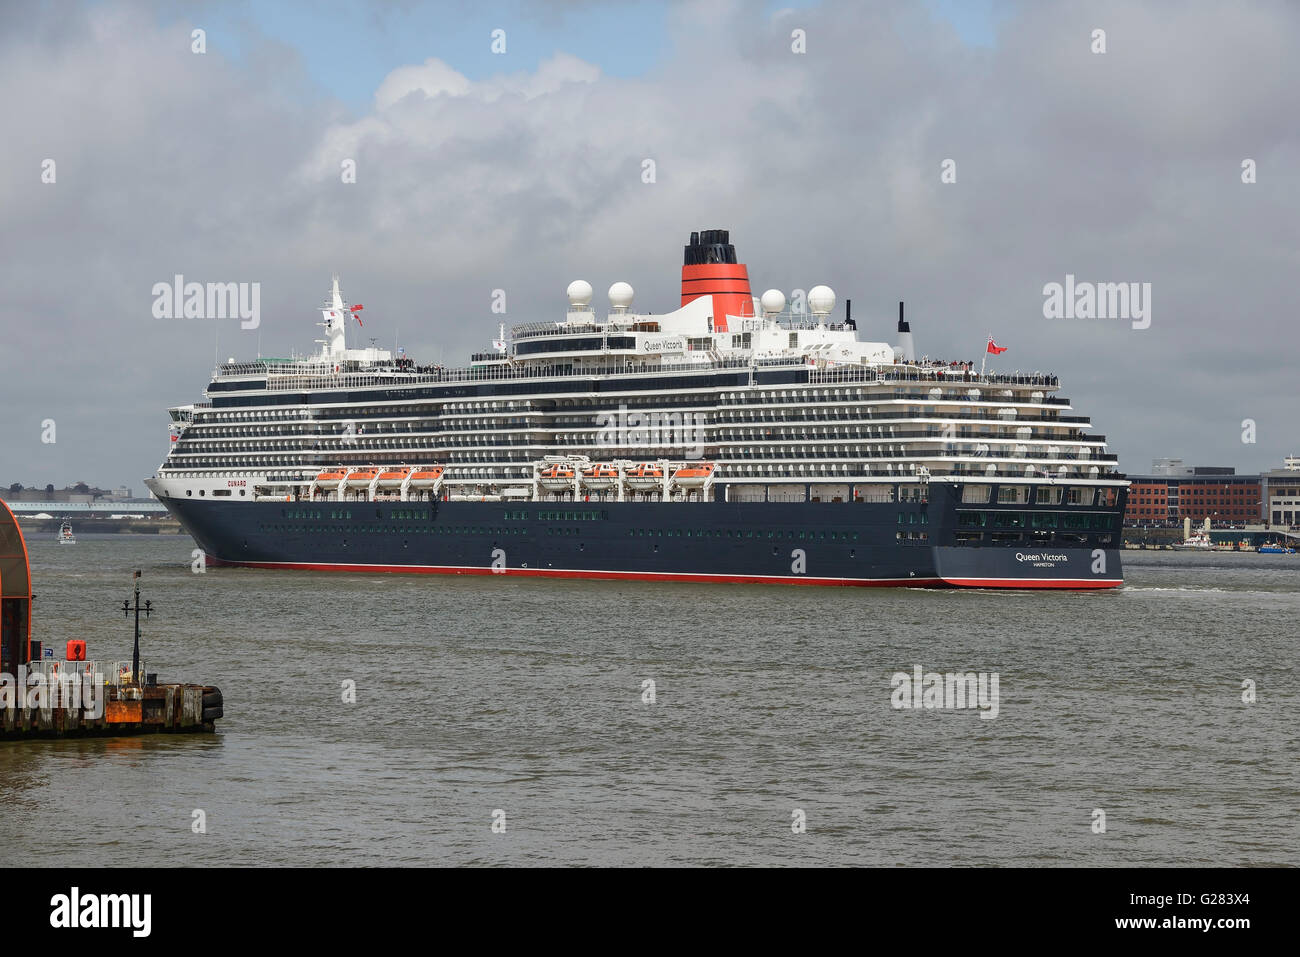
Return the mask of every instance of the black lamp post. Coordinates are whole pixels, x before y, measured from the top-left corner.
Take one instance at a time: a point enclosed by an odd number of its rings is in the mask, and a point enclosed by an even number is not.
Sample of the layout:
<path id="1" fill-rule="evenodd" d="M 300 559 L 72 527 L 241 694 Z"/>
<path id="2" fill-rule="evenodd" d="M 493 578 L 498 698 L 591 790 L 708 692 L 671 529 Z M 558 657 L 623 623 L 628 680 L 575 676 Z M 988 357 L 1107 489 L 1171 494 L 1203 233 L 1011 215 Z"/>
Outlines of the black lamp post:
<path id="1" fill-rule="evenodd" d="M 140 589 L 139 580 L 142 573 L 138 569 L 134 573 L 134 606 L 127 600 L 122 601 L 124 614 L 128 617 L 133 609 L 135 613 L 135 620 L 134 641 L 132 665 L 132 679 L 138 686 L 143 684 L 139 674 L 140 645 L 140 613 L 143 609 L 147 619 L 151 612 L 151 600 L 146 600 L 142 609 L 140 602 Z"/>

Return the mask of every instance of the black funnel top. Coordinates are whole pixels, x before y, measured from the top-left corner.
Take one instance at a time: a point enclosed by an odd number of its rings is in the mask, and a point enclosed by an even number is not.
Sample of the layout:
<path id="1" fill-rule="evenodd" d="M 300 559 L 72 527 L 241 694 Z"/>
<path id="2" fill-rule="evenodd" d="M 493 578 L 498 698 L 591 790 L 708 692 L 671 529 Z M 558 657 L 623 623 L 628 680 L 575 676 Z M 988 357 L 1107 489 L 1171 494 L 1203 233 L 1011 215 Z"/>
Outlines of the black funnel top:
<path id="1" fill-rule="evenodd" d="M 735 248 L 729 241 L 729 230 L 713 229 L 690 233 L 690 243 L 685 248 L 684 265 L 697 265 L 717 263 L 737 264 Z"/>
<path id="2" fill-rule="evenodd" d="M 899 306 L 898 333 L 906 333 L 910 332 L 910 325 L 904 320 L 904 302 L 900 300 Z"/>

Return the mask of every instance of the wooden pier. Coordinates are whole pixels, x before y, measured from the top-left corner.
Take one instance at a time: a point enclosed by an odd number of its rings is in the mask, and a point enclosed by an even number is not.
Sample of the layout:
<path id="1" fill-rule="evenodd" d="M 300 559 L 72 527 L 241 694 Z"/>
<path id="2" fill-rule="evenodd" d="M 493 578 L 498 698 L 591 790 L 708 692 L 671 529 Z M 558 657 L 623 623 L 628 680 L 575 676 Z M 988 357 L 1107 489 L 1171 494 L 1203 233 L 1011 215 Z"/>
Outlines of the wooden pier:
<path id="1" fill-rule="evenodd" d="M 151 614 L 152 602 L 140 603 L 139 570 L 134 575 L 134 605 L 124 599 L 122 611 L 135 614 L 135 640 L 131 661 L 106 663 L 86 660 L 86 642 L 69 640 L 62 661 L 46 656 L 42 643 L 31 638 L 31 611 L 32 595 L 29 563 L 22 532 L 7 505 L 0 500 L 0 740 L 17 739 L 214 732 L 216 721 L 224 716 L 222 694 L 215 686 L 181 683 L 158 684 L 156 676 L 145 671 L 140 658 L 140 613 Z"/>
<path id="2" fill-rule="evenodd" d="M 223 697 L 217 687 L 188 684 L 145 685 L 102 683 L 89 694 L 85 693 L 86 679 L 66 683 L 64 687 L 79 685 L 74 696 L 54 691 L 57 682 L 51 682 L 39 671 L 31 675 L 25 686 L 16 682 L 0 691 L 0 739 L 117 736 L 163 733 L 191 733 L 214 732 L 216 720 L 223 717 Z M 29 706 L 38 686 L 49 705 Z M 98 671 L 90 673 L 103 681 L 103 677 Z M 28 697 L 20 706 L 20 693 Z"/>

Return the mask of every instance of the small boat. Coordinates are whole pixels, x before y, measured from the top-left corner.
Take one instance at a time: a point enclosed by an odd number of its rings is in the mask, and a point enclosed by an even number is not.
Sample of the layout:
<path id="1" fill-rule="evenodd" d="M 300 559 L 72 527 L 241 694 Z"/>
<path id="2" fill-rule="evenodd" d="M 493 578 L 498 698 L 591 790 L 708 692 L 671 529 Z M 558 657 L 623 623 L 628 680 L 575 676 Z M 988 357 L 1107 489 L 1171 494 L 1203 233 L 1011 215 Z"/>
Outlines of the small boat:
<path id="1" fill-rule="evenodd" d="M 569 490 L 574 486 L 575 470 L 571 466 L 555 463 L 544 467 L 538 471 L 538 477 L 542 488 L 553 491 Z"/>
<path id="2" fill-rule="evenodd" d="M 353 469 L 348 472 L 345 482 L 347 488 L 368 488 L 372 482 L 379 474 L 377 469 L 372 467 Z"/>
<path id="3" fill-rule="evenodd" d="M 345 470 L 327 470 L 318 474 L 316 478 L 316 482 L 322 484 L 332 484 L 336 485 L 345 478 L 346 474 Z"/>
<path id="4" fill-rule="evenodd" d="M 76 540 L 73 534 L 71 523 L 63 522 L 60 527 L 57 538 L 58 543 L 62 545 L 67 545 L 76 544 Z"/>
<path id="5" fill-rule="evenodd" d="M 1192 550 L 1201 551 L 1212 550 L 1214 546 L 1207 532 L 1198 530 L 1182 542 L 1173 544 L 1172 548 L 1176 550 Z"/>
<path id="6" fill-rule="evenodd" d="M 713 477 L 716 467 L 714 463 L 702 463 L 698 465 L 687 466 L 679 469 L 673 475 L 674 482 L 681 488 L 701 488 Z"/>
<path id="7" fill-rule="evenodd" d="M 628 470 L 625 474 L 628 487 L 634 490 L 653 490 L 661 488 L 663 484 L 664 473 L 662 467 L 653 463 L 642 463 Z"/>
<path id="8" fill-rule="evenodd" d="M 381 471 L 378 476 L 377 488 L 400 488 L 412 470 L 408 468 L 397 469 Z"/>
<path id="9" fill-rule="evenodd" d="M 582 470 L 582 485 L 586 488 L 592 490 L 605 490 L 611 488 L 617 483 L 619 475 L 618 468 L 612 464 L 598 463 Z"/>
<path id="10" fill-rule="evenodd" d="M 429 467 L 416 467 L 410 474 L 411 487 L 422 488 L 431 487 L 441 480 L 444 470 L 442 466 L 433 466 Z"/>
<path id="11" fill-rule="evenodd" d="M 1262 554 L 1296 554 L 1296 549 L 1293 547 L 1284 543 L 1276 542 L 1274 543 L 1267 543 L 1259 546 L 1258 552 Z"/>

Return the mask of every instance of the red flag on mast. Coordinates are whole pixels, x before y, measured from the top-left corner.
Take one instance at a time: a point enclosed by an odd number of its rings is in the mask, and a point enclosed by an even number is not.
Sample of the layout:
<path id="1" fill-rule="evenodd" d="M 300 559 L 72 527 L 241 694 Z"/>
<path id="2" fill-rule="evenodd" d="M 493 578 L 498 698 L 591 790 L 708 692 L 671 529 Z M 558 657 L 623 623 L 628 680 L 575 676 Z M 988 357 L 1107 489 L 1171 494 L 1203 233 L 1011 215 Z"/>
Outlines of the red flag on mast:
<path id="1" fill-rule="evenodd" d="M 998 355 L 1006 351 L 1010 347 L 1000 347 L 996 345 L 991 335 L 988 340 L 986 352 L 989 354 Z"/>
<path id="2" fill-rule="evenodd" d="M 360 327 L 365 327 L 358 313 L 364 308 L 363 305 L 357 304 L 349 308 L 354 318 L 356 318 Z"/>

